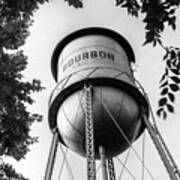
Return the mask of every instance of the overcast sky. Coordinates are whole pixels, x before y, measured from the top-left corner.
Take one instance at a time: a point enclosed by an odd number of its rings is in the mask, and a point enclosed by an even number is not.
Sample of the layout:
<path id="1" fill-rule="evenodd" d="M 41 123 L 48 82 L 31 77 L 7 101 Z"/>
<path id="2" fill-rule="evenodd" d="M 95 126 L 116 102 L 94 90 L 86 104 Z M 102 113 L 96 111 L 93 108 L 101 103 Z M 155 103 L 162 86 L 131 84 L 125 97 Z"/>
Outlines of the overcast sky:
<path id="1" fill-rule="evenodd" d="M 127 12 L 114 6 L 114 0 L 89 0 L 84 3 L 85 7 L 81 10 L 77 10 L 72 7 L 68 7 L 66 3 L 62 0 L 54 0 L 51 2 L 44 5 L 35 13 L 34 20 L 34 24 L 30 29 L 31 33 L 24 47 L 25 52 L 29 58 L 29 64 L 27 69 L 24 74 L 26 79 L 38 78 L 46 88 L 42 93 L 36 94 L 33 96 L 36 102 L 32 107 L 29 107 L 30 111 L 39 113 L 44 115 L 44 119 L 42 123 L 36 123 L 32 128 L 32 134 L 35 136 L 39 136 L 39 143 L 32 146 L 25 160 L 17 163 L 11 159 L 10 161 L 14 163 L 18 171 L 22 173 L 31 180 L 43 180 L 51 139 L 51 133 L 48 126 L 47 116 L 48 108 L 48 100 L 51 92 L 56 85 L 52 77 L 50 69 L 50 61 L 53 50 L 58 42 L 66 35 L 74 30 L 90 26 L 100 26 L 110 28 L 122 34 L 131 44 L 135 52 L 137 64 L 136 67 L 136 77 L 142 84 L 149 96 L 152 107 L 156 110 L 158 97 L 158 82 L 163 71 L 163 64 L 161 60 L 164 52 L 161 48 L 151 48 L 151 46 L 142 47 L 144 39 L 144 34 L 143 25 L 140 20 L 127 16 Z M 180 146 L 178 138 L 180 137 L 180 114 L 179 109 L 180 99 L 178 96 L 176 103 L 176 115 L 170 115 L 166 122 L 162 121 L 161 119 L 157 119 L 161 132 L 179 167 L 180 167 Z M 146 132 L 146 145 L 145 150 L 146 163 L 149 168 L 156 179 L 161 180 L 169 179 L 165 171 L 154 147 L 152 143 L 149 139 L 149 136 Z M 75 153 L 71 153 L 70 157 L 71 163 L 75 172 L 76 179 L 84 179 L 85 173 L 82 173 L 82 168 L 86 170 L 86 166 L 85 162 L 80 163 L 79 158 Z M 176 34 L 169 29 L 164 33 L 163 38 L 165 44 L 170 45 L 174 44 L 180 47 L 180 32 L 178 27 Z M 129 161 L 128 162 L 129 166 L 139 180 L 141 176 L 140 174 L 141 168 L 140 164 L 132 151 Z M 62 160 L 62 155 L 59 150 L 56 165 L 56 176 Z M 135 147 L 139 153 L 141 153 L 142 137 L 135 143 Z M 116 167 L 117 177 L 119 176 L 121 166 L 117 163 Z M 131 179 L 128 173 L 125 173 L 122 179 Z M 67 172 L 65 171 L 62 179 L 67 179 Z M 146 180 L 150 179 L 146 172 Z M 122 160 L 126 155 L 119 156 Z"/>

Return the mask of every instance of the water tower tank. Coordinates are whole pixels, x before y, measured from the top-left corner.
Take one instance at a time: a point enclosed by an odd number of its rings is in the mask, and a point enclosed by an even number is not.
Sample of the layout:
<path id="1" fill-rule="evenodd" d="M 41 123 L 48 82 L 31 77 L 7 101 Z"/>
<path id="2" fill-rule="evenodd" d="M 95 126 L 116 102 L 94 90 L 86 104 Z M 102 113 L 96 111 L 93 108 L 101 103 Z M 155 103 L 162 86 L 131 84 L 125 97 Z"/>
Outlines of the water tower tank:
<path id="1" fill-rule="evenodd" d="M 93 88 L 92 97 L 92 111 L 94 127 L 95 153 L 95 157 L 99 159 L 98 152 L 99 145 L 103 145 L 106 149 L 106 156 L 111 157 L 115 156 L 127 149 L 129 145 L 122 135 L 112 119 L 112 116 L 123 131 L 130 142 L 136 140 L 145 128 L 141 120 L 141 108 L 147 108 L 147 104 L 145 99 L 136 86 L 131 65 L 135 60 L 134 54 L 132 49 L 128 42 L 121 35 L 111 30 L 97 27 L 95 28 L 87 28 L 74 32 L 63 39 L 57 46 L 53 54 L 51 64 L 53 76 L 57 83 L 57 85 L 53 92 L 50 100 L 49 115 L 49 124 L 51 129 L 58 127 L 60 141 L 66 146 L 81 155 L 85 156 L 85 100 L 85 95 L 84 84 L 91 84 Z"/>

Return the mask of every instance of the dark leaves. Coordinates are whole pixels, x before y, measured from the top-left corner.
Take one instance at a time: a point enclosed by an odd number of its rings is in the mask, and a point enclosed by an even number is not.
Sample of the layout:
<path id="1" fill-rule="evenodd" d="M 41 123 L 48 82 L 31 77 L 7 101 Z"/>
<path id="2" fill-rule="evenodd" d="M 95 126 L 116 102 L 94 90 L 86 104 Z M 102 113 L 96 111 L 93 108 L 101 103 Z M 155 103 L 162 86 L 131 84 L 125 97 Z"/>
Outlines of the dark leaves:
<path id="1" fill-rule="evenodd" d="M 168 85 L 168 81 L 163 82 L 160 86 L 160 88 L 162 88 Z"/>
<path id="2" fill-rule="evenodd" d="M 12 165 L 2 162 L 0 165 L 1 167 L 0 171 L 1 169 L 1 176 L 3 173 L 4 178 L 3 179 L 7 179 L 22 180 L 28 180 L 28 179 L 23 177 L 23 175 L 16 172 L 16 171 L 12 166 Z M 2 178 L 2 176 L 0 177 Z"/>
<path id="3" fill-rule="evenodd" d="M 165 72 L 162 76 L 161 80 L 160 81 L 160 91 L 161 89 L 160 97 L 161 95 L 159 102 L 158 101 L 158 106 L 157 115 L 163 117 L 161 118 L 167 117 L 167 112 L 174 113 L 174 108 L 173 104 L 175 101 L 175 96 L 178 91 L 179 91 L 180 79 L 180 70 L 179 72 L 180 66 L 180 50 L 179 48 L 171 47 L 165 47 L 166 53 L 163 58 L 164 62 L 166 63 Z"/>
<path id="4" fill-rule="evenodd" d="M 180 78 L 176 76 L 172 76 L 171 78 L 174 82 L 178 84 L 179 82 L 180 84 Z"/>
<path id="5" fill-rule="evenodd" d="M 171 102 L 173 103 L 175 101 L 175 97 L 172 93 L 168 93 L 168 97 Z"/>
<path id="6" fill-rule="evenodd" d="M 129 1 L 125 0 L 116 0 L 116 6 L 121 6 L 122 8 L 126 8 L 129 15 L 130 14 L 133 16 L 137 17 L 140 9 L 140 5 L 138 1 L 136 0 L 127 0 Z"/>
<path id="7" fill-rule="evenodd" d="M 159 108 L 156 113 L 157 113 L 158 116 L 161 116 L 162 111 L 163 113 L 163 108 Z"/>
<path id="8" fill-rule="evenodd" d="M 71 6 L 71 5 L 75 7 L 76 8 L 82 8 L 83 6 L 82 0 L 64 0 L 68 2 L 69 6 Z"/>
<path id="9" fill-rule="evenodd" d="M 170 113 L 174 113 L 174 108 L 171 104 L 167 104 L 167 109 Z"/>
<path id="10" fill-rule="evenodd" d="M 164 108 L 159 108 L 156 113 L 157 113 L 158 116 L 163 118 L 164 119 L 168 118 L 167 117 L 167 113 Z"/>
<path id="11" fill-rule="evenodd" d="M 161 43 L 160 36 L 160 34 L 156 32 L 151 31 L 147 31 L 146 34 L 146 39 L 144 43 L 142 44 L 145 45 L 149 43 L 153 43 L 153 46 L 155 46 L 159 43 Z"/>
<path id="12" fill-rule="evenodd" d="M 161 95 L 166 95 L 168 92 L 168 88 L 165 88 L 161 91 Z"/>
<path id="13" fill-rule="evenodd" d="M 145 24 L 145 40 L 143 45 L 152 44 L 153 46 L 160 45 L 166 52 L 162 60 L 166 63 L 165 71 L 160 80 L 160 98 L 158 102 L 158 106 L 157 115 L 165 119 L 167 116 L 168 112 L 173 113 L 174 111 L 173 103 L 175 102 L 175 94 L 179 91 L 180 77 L 180 49 L 175 47 L 165 47 L 161 40 L 161 36 L 166 27 L 169 26 L 174 30 L 176 29 L 176 17 L 175 13 L 180 4 L 179 0 L 172 1 L 168 0 L 164 1 L 158 0 L 149 1 L 151 0 L 144 1 L 128 0 L 130 1 L 124 0 L 116 0 L 116 5 L 127 9 L 128 13 L 136 16 L 140 13 L 144 15 L 143 21 Z M 133 14 L 133 9 L 137 13 Z"/>
<path id="14" fill-rule="evenodd" d="M 164 106 L 167 102 L 167 98 L 164 97 L 160 99 L 159 102 L 159 106 Z"/>
<path id="15" fill-rule="evenodd" d="M 126 2 L 124 1 L 126 0 L 116 0 L 116 6 L 118 6 Z"/>
<path id="16" fill-rule="evenodd" d="M 170 84 L 169 86 L 171 90 L 175 92 L 179 90 L 179 86 L 175 84 Z"/>
<path id="17" fill-rule="evenodd" d="M 179 1 L 176 2 L 172 1 L 161 1 L 159 0 L 147 1 L 127 0 L 116 0 L 116 6 L 120 6 L 127 9 L 128 13 L 132 15 L 137 17 L 139 13 L 145 14 L 144 15 L 143 23 L 144 22 L 145 23 L 145 27 L 146 33 L 144 45 L 151 43 L 154 47 L 158 44 L 162 44 L 161 39 L 161 35 L 167 25 L 171 27 L 174 31 L 176 28 L 176 15 L 175 17 L 176 10 L 179 5 Z"/>
<path id="18" fill-rule="evenodd" d="M 169 101 L 174 102 L 174 95 L 169 93 L 167 97 L 161 97 L 158 103 L 159 108 L 158 108 L 157 112 L 156 112 L 158 116 L 164 118 L 162 119 L 166 119 L 167 118 L 167 114 L 169 114 L 166 112 L 174 113 L 174 109 L 173 105 L 172 105 L 167 101 L 171 100 Z"/>
<path id="19" fill-rule="evenodd" d="M 161 39 L 160 41 L 161 33 L 164 31 L 166 23 L 174 29 L 176 28 L 176 20 L 175 15 L 176 7 L 171 4 L 167 4 L 167 2 L 162 2 L 158 0 L 156 1 L 144 1 L 142 4 L 141 12 L 146 15 L 143 21 L 146 25 L 145 27 L 146 31 L 146 39 L 144 43 L 144 45 L 150 43 L 152 43 L 155 47 L 158 43 L 161 44 Z"/>
<path id="20" fill-rule="evenodd" d="M 180 73 L 180 69 L 171 69 L 171 70 L 175 75 L 179 75 Z"/>
<path id="21" fill-rule="evenodd" d="M 27 108 L 27 104 L 31 104 L 34 102 L 31 96 L 32 93 L 37 92 L 43 89 L 39 80 L 33 80 L 33 82 L 26 82 L 23 78 L 22 71 L 26 69 L 27 61 L 27 56 L 24 55 L 24 52 L 19 50 L 20 46 L 24 45 L 26 39 L 29 34 L 28 28 L 32 23 L 32 16 L 34 12 L 38 9 L 39 5 L 47 1 L 48 0 L 26 1 L 22 0 L 14 1 L 6 0 L 8 1 L 2 0 L 0 3 L 0 155 L 7 155 L 19 160 L 25 157 L 26 154 L 29 150 L 29 145 L 37 142 L 37 138 L 30 135 L 30 127 L 33 122 L 41 120 L 43 118 L 39 115 L 35 115 L 30 113 Z M 11 179 L 11 177 L 8 173 L 8 179 Z M 18 178 L 21 180 L 22 178 Z"/>

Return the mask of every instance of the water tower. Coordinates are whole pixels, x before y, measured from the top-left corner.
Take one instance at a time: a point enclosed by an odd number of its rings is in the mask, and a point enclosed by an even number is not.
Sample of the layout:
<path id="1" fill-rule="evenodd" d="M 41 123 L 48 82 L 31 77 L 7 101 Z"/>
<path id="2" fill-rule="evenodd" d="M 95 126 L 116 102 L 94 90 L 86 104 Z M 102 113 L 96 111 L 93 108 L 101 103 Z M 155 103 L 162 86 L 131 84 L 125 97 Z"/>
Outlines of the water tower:
<path id="1" fill-rule="evenodd" d="M 170 171 L 170 175 L 175 179 L 175 175 L 171 172 L 173 167 L 166 162 L 167 153 L 164 153 L 165 149 L 156 137 L 158 133 L 154 133 L 154 128 L 148 120 L 148 103 L 144 95 L 137 87 L 132 68 L 132 64 L 136 62 L 133 50 L 127 40 L 117 33 L 109 29 L 95 27 L 78 30 L 65 37 L 56 47 L 53 54 L 51 64 L 52 73 L 57 85 L 51 95 L 49 109 L 49 126 L 53 133 L 53 139 L 46 173 L 45 180 L 50 180 L 54 161 L 57 144 L 61 143 L 77 153 L 87 158 L 87 178 L 93 180 L 96 178 L 95 169 L 95 163 L 96 159 L 101 159 L 104 180 L 108 179 L 106 163 L 107 160 L 112 162 L 112 158 L 126 150 L 141 134 L 146 126 L 154 142 L 161 154 L 166 154 L 163 161 Z"/>

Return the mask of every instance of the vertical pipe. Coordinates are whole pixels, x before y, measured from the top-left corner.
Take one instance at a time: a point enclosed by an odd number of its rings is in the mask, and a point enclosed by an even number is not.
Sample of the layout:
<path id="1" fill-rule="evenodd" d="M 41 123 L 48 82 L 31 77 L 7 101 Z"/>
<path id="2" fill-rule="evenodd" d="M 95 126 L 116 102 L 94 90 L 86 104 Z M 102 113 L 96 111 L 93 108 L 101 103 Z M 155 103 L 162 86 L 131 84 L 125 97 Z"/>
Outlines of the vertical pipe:
<path id="1" fill-rule="evenodd" d="M 146 115 L 143 115 L 143 121 L 144 121 L 148 131 L 157 150 L 163 162 L 165 167 L 166 167 L 168 173 L 171 180 L 178 180 L 178 179 L 175 174 L 174 171 L 174 170 L 169 161 L 165 153 L 163 148 L 156 135 L 154 131 L 153 127 L 147 118 Z"/>
<path id="2" fill-rule="evenodd" d="M 110 180 L 116 180 L 116 178 L 114 166 L 113 158 L 109 158 L 111 159 L 108 159 L 108 173 L 109 177 L 108 175 L 109 179 Z"/>
<path id="3" fill-rule="evenodd" d="M 85 114 L 85 129 L 86 149 L 87 167 L 87 179 L 90 180 L 96 180 L 96 168 L 95 157 L 94 140 L 94 130 L 92 106 L 93 105 L 92 98 L 92 90 L 93 90 L 91 85 L 85 84 L 84 88 L 85 90 L 86 99 Z"/>
<path id="4" fill-rule="evenodd" d="M 53 135 L 50 149 L 49 154 L 47 165 L 45 173 L 44 180 L 51 180 L 53 168 L 54 167 L 54 163 L 57 150 L 58 142 L 58 131 L 55 129 L 53 133 Z"/>
<path id="5" fill-rule="evenodd" d="M 102 171 L 102 176 L 103 180 L 108 180 L 107 169 L 106 163 L 105 148 L 103 146 L 99 146 L 99 152 L 101 161 Z"/>

